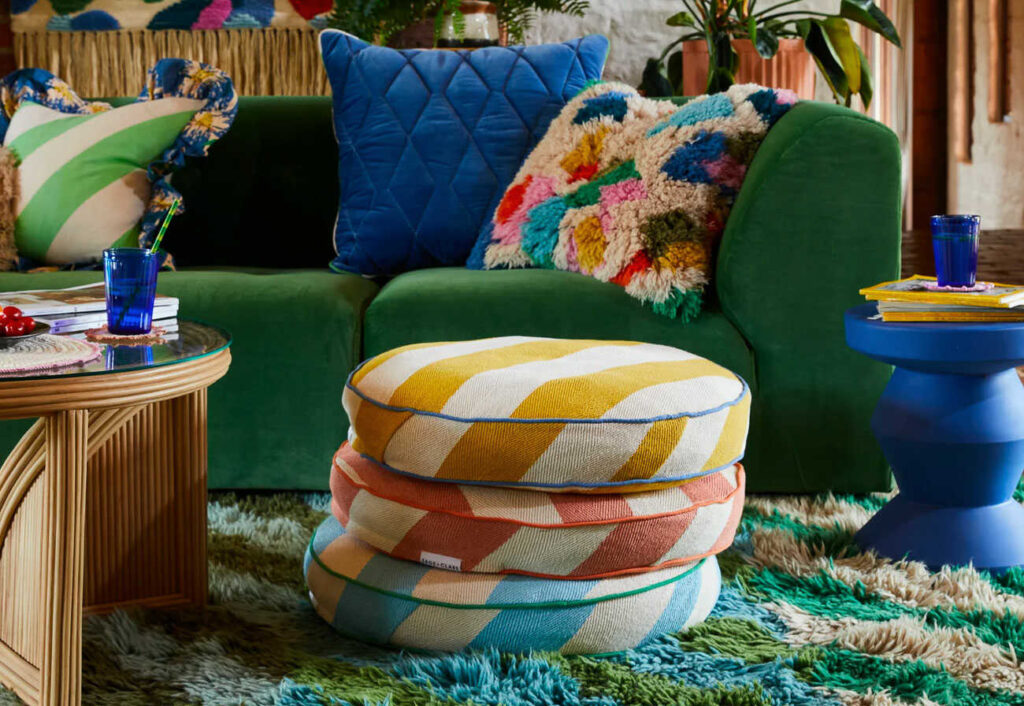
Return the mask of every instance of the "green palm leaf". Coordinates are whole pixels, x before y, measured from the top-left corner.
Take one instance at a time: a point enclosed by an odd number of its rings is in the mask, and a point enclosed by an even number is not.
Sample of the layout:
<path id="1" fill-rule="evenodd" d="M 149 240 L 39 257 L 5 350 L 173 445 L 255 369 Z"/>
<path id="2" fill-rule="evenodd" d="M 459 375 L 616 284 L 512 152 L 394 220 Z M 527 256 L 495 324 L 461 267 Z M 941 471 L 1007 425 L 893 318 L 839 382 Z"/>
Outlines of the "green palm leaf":
<path id="1" fill-rule="evenodd" d="M 806 48 L 814 58 L 818 67 L 833 93 L 836 97 L 846 101 L 850 94 L 845 70 L 820 20 L 804 19 L 797 22 L 797 27 L 804 41 Z"/>
<path id="2" fill-rule="evenodd" d="M 901 41 L 895 26 L 881 9 L 877 7 L 872 0 L 841 0 L 840 7 L 840 16 L 856 22 L 881 35 L 898 47 L 902 47 Z"/>

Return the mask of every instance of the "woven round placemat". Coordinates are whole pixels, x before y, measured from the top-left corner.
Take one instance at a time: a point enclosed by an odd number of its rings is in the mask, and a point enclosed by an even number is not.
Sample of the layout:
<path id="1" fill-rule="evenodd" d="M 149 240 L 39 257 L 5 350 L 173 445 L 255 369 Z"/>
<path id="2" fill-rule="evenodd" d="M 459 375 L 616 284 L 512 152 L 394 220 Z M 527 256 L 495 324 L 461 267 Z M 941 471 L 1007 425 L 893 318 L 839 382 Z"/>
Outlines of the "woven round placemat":
<path id="1" fill-rule="evenodd" d="M 148 334 L 124 335 L 110 333 L 106 325 L 105 325 L 100 327 L 88 330 L 84 333 L 89 341 L 114 345 L 128 345 L 132 346 L 163 343 L 166 330 L 162 327 L 154 325 Z"/>
<path id="2" fill-rule="evenodd" d="M 44 334 L 31 338 L 25 339 L 5 348 L 0 348 L 0 375 L 57 368 L 89 362 L 100 355 L 101 347 L 95 343 L 48 334 Z"/>

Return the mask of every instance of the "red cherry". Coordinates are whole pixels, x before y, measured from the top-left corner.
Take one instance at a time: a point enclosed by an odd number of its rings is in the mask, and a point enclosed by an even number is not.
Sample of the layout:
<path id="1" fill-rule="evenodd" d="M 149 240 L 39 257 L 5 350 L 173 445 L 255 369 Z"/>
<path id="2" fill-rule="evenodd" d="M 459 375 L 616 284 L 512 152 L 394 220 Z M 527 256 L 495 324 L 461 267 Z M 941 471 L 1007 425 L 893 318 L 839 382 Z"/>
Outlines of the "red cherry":
<path id="1" fill-rule="evenodd" d="M 34 324 L 28 324 L 24 319 L 18 318 L 14 324 L 15 330 L 14 335 L 21 336 L 32 332 L 34 328 Z M 10 323 L 5 326 L 10 328 Z"/>
<path id="2" fill-rule="evenodd" d="M 16 325 L 13 321 L 8 321 L 0 325 L 0 335 L 5 336 L 11 336 L 16 335 L 15 331 L 16 329 Z"/>
<path id="3" fill-rule="evenodd" d="M 12 306 L 5 306 L 2 311 L 8 317 L 13 318 L 17 318 L 22 316 L 22 311 L 16 307 Z"/>

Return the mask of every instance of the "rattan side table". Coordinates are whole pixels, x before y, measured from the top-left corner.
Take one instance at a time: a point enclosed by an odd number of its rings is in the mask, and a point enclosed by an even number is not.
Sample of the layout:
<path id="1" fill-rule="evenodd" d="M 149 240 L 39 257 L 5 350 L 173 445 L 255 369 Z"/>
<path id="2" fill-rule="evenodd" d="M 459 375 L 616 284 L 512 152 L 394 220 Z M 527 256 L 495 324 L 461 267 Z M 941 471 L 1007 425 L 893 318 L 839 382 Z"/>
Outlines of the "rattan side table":
<path id="1" fill-rule="evenodd" d="M 0 419 L 38 418 L 0 468 L 0 681 L 30 704 L 81 704 L 82 615 L 129 606 L 162 607 L 205 604 L 207 592 L 206 527 L 207 388 L 227 372 L 230 362 L 230 336 L 219 328 L 181 319 L 178 331 L 159 344 L 140 346 L 106 346 L 100 358 L 83 366 L 17 377 L 0 377 Z"/>

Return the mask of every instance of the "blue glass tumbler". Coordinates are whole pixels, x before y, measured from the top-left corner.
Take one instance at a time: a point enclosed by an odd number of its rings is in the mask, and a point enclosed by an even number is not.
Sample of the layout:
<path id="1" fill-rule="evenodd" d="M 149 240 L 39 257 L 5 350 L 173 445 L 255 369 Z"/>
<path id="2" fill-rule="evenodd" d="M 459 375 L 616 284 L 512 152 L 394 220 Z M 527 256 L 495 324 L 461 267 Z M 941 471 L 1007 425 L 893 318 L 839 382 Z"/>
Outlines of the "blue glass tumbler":
<path id="1" fill-rule="evenodd" d="M 151 328 L 157 276 L 163 257 L 161 252 L 154 253 L 142 248 L 121 247 L 104 250 L 103 256 L 106 292 L 108 331 L 120 335 L 136 335 L 149 333 Z"/>
<path id="2" fill-rule="evenodd" d="M 978 255 L 980 217 L 976 215 L 937 215 L 931 217 L 931 230 L 938 286 L 967 287 L 975 286 L 976 279 Z"/>

